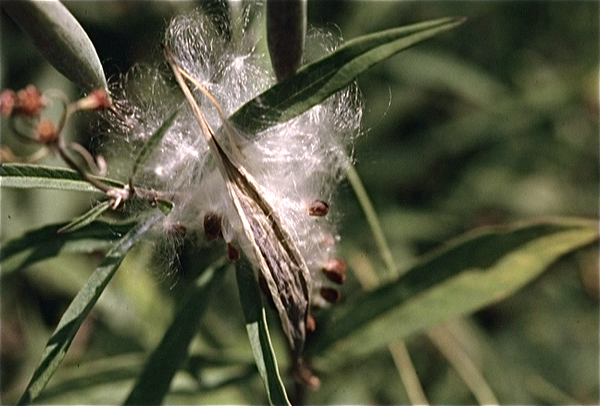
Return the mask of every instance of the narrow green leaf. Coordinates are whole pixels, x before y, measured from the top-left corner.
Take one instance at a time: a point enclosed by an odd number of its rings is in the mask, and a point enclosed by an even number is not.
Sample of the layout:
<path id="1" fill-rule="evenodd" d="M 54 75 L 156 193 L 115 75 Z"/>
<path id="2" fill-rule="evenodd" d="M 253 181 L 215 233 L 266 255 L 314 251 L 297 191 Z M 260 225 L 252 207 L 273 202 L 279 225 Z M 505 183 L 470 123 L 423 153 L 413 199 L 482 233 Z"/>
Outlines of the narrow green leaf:
<path id="1" fill-rule="evenodd" d="M 109 356 L 103 358 L 88 360 L 62 368 L 54 375 L 52 380 L 37 399 L 36 403 L 49 404 L 63 404 L 65 397 L 77 400 L 85 399 L 91 392 L 104 390 L 108 386 L 113 388 L 124 382 L 133 381 L 139 373 L 145 358 L 143 353 L 131 353 L 123 355 Z M 119 393 L 114 391 L 104 397 L 113 401 L 106 401 L 106 404 L 116 404 L 120 401 Z"/>
<path id="2" fill-rule="evenodd" d="M 22 0 L 16 1 L 2 2 L 2 6 L 9 15 L 30 37 L 34 43 L 41 52 L 55 68 L 69 79 L 87 91 L 97 88 L 107 89 L 107 83 L 100 60 L 91 41 L 79 23 L 63 4 L 57 1 L 42 1 Z"/>
<path id="3" fill-rule="evenodd" d="M 37 188 L 53 189 L 73 191 L 92 192 L 100 192 L 97 188 L 81 178 L 80 174 L 76 171 L 69 169 L 59 168 L 40 165 L 24 164 L 0 164 L 0 187 L 18 188 L 22 189 Z M 125 185 L 117 181 L 109 179 L 97 177 L 97 179 L 112 187 L 119 188 L 125 187 Z"/>
<path id="4" fill-rule="evenodd" d="M 177 110 L 166 119 L 163 123 L 143 146 L 134 164 L 132 174 L 132 178 L 136 176 L 140 168 L 144 166 L 150 156 L 155 150 L 161 142 L 168 129 L 171 127 L 174 121 L 178 114 L 179 110 Z"/>
<path id="5" fill-rule="evenodd" d="M 266 320 L 266 315 L 259 287 L 252 270 L 244 261 L 239 261 L 236 270 L 236 274 L 241 304 L 243 310 L 246 323 L 246 327 L 257 367 L 265 385 L 270 404 L 275 405 L 290 405 L 286 391 L 280 376 L 274 351 L 273 350 Z"/>
<path id="6" fill-rule="evenodd" d="M 268 0 L 266 4 L 267 38 L 268 47 L 272 66 L 278 80 L 280 81 L 296 72 L 300 65 L 304 51 L 307 21 L 307 0 L 289 0 L 285 1 L 273 0 Z"/>
<path id="7" fill-rule="evenodd" d="M 19 401 L 19 404 L 29 404 L 37 397 L 46 385 L 62 361 L 74 337 L 82 323 L 92 309 L 131 247 L 155 224 L 164 217 L 163 213 L 157 210 L 142 220 L 125 235 L 110 251 L 73 300 L 61 318 L 56 329 L 50 338 L 41 359 L 25 392 Z"/>
<path id="8" fill-rule="evenodd" d="M 136 222 L 131 221 L 122 223 L 110 223 L 103 221 L 94 221 L 88 227 L 69 233 L 58 234 L 58 230 L 66 226 L 66 223 L 55 224 L 46 226 L 27 232 L 22 236 L 3 244 L 0 253 L 0 263 L 3 275 L 22 269 L 37 262 L 63 254 L 74 253 L 88 253 L 102 251 L 110 249 L 116 240 L 129 231 L 135 226 Z"/>
<path id="9" fill-rule="evenodd" d="M 226 273 L 225 269 L 229 264 L 227 260 L 223 258 L 204 271 L 196 280 L 193 286 L 187 291 L 171 324 L 160 343 L 149 358 L 124 404 L 128 405 L 149 404 L 161 404 L 169 389 L 172 380 L 175 374 L 181 367 L 188 356 L 188 347 L 199 326 L 201 318 L 209 302 L 209 298 L 215 291 Z"/>
<path id="10" fill-rule="evenodd" d="M 321 328 L 317 330 L 308 346 L 308 352 L 331 365 L 342 360 L 332 354 L 364 355 L 385 345 L 393 339 L 401 339 L 448 319 L 464 316 L 507 297 L 529 283 L 562 256 L 592 243 L 598 239 L 598 223 L 594 221 L 566 219 L 556 219 L 488 229 L 470 234 L 450 242 L 432 255 L 427 256 L 420 263 L 396 280 L 350 300 L 346 304 L 333 309 L 329 316 L 320 321 Z"/>
<path id="11" fill-rule="evenodd" d="M 75 219 L 68 224 L 58 230 L 58 233 L 63 233 L 76 231 L 90 224 L 110 208 L 110 201 L 105 201 L 97 205 L 81 216 Z"/>
<path id="12" fill-rule="evenodd" d="M 420 42 L 456 27 L 464 22 L 465 18 L 443 18 L 368 35 L 350 41 L 328 56 L 302 68 L 294 75 L 290 76 L 244 105 L 229 118 L 232 122 L 251 133 L 256 133 L 278 123 L 284 122 L 301 114 L 324 100 L 332 94 L 350 84 L 358 76 L 379 62 Z"/>

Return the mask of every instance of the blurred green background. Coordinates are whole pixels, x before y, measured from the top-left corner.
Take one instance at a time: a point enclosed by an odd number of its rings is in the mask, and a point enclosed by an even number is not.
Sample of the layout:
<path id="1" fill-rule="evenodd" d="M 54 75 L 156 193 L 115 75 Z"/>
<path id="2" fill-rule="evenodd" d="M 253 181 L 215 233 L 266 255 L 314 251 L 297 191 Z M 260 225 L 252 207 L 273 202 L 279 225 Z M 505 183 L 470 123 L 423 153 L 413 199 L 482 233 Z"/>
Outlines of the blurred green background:
<path id="1" fill-rule="evenodd" d="M 468 16 L 466 24 L 383 62 L 357 79 L 365 101 L 363 132 L 355 147 L 356 167 L 379 214 L 396 262 L 405 270 L 420 255 L 477 226 L 555 215 L 598 218 L 599 202 L 599 2 L 337 2 L 308 2 L 308 25 L 330 29 L 348 39 L 387 28 L 447 16 Z M 598 248 L 592 247 L 560 261 L 534 283 L 516 295 L 450 326 L 460 332 L 479 368 L 501 403 L 598 404 L 599 396 Z M 42 403 L 115 403 L 124 398 L 147 353 L 160 339 L 191 276 L 181 271 L 160 269 L 170 260 L 151 257 L 156 247 L 148 243 L 132 251 L 80 332 L 63 365 L 40 399 Z M 2 276 L 1 292 L 2 308 L 1 385 L 3 403 L 16 401 L 21 394 L 58 319 L 101 257 L 70 255 L 40 263 L 24 271 Z M 261 403 L 265 401 L 261 380 L 254 372 L 233 275 L 229 275 L 204 317 L 202 331 L 193 348 L 194 354 L 213 354 L 215 367 L 203 369 L 197 382 L 179 374 L 166 403 Z M 200 5 L 192 2 L 92 2 L 66 2 L 94 42 L 108 78 L 125 72 L 136 63 L 149 62 L 160 56 L 159 41 L 170 17 Z M 396 404 L 409 402 L 389 352 L 382 350 L 366 360 L 349 361 L 344 369 L 324 377 L 321 391 L 307 394 L 306 403 Z M 2 243 L 40 225 L 71 219 L 91 206 L 91 196 L 44 191 L 17 191 L 5 189 L 1 197 Z M 1 87 L 19 89 L 32 82 L 44 91 L 55 87 L 75 99 L 80 92 L 44 60 L 33 45 L 1 11 Z M 474 403 L 475 399 L 428 338 L 419 334 L 406 341 L 429 402 L 449 404 Z M 340 192 L 342 253 L 351 268 L 385 269 L 350 185 L 343 184 Z M 101 140 L 89 127 L 92 115 L 80 115 L 69 128 L 67 136 L 100 153 Z M 181 259 L 194 252 L 194 266 L 201 270 L 222 248 L 185 246 Z M 23 155 L 33 151 L 12 139 L 6 123 L 2 121 L 2 144 Z M 343 294 L 348 298 L 360 288 L 352 274 Z M 222 366 L 223 353 L 234 363 L 226 368 Z M 59 166 L 59 160 L 49 157 L 43 163 Z M 283 338 L 274 336 L 276 348 L 283 348 Z"/>

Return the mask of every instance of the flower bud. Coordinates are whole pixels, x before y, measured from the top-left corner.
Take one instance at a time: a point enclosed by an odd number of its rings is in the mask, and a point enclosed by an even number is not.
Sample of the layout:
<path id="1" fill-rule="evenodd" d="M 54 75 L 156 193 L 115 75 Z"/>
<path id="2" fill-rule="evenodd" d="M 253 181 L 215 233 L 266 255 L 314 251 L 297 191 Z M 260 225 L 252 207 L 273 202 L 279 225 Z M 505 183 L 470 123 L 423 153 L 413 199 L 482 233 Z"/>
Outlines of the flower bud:
<path id="1" fill-rule="evenodd" d="M 109 95 L 106 90 L 102 89 L 96 89 L 87 96 L 77 101 L 76 106 L 77 110 L 100 110 L 110 108 L 112 105 L 112 101 Z"/>
<path id="2" fill-rule="evenodd" d="M 312 202 L 311 202 L 307 208 L 308 214 L 311 216 L 321 217 L 327 215 L 329 211 L 329 207 L 327 203 L 321 200 L 316 200 Z"/>
<path id="3" fill-rule="evenodd" d="M 33 85 L 28 85 L 25 89 L 19 90 L 16 95 L 15 113 L 21 114 L 28 117 L 34 117 L 38 116 L 41 110 L 46 106 L 46 102 L 37 88 Z"/>
<path id="4" fill-rule="evenodd" d="M 16 95 L 14 91 L 8 89 L 3 91 L 0 95 L 0 110 L 1 116 L 6 118 L 11 116 L 15 106 L 16 102 Z"/>
<path id="5" fill-rule="evenodd" d="M 45 118 L 40 120 L 36 127 L 36 132 L 37 140 L 41 143 L 46 144 L 50 144 L 58 140 L 58 134 L 56 128 L 54 124 L 51 120 Z"/>

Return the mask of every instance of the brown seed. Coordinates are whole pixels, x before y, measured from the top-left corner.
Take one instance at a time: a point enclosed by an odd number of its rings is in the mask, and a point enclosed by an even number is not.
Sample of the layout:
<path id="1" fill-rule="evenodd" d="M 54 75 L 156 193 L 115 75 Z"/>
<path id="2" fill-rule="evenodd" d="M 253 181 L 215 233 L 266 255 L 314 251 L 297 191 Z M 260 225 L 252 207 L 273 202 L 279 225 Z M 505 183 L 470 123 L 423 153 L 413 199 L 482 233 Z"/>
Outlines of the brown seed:
<path id="1" fill-rule="evenodd" d="M 326 287 L 321 287 L 320 292 L 321 296 L 327 301 L 331 303 L 338 303 L 341 299 L 341 293 L 335 289 Z"/>
<path id="2" fill-rule="evenodd" d="M 314 216 L 321 217 L 327 215 L 329 211 L 329 207 L 327 203 L 321 200 L 316 200 L 312 202 L 311 202 L 307 208 L 308 213 L 310 216 Z"/>
<path id="3" fill-rule="evenodd" d="M 339 258 L 332 258 L 323 265 L 322 271 L 327 278 L 328 279 L 333 282 L 340 285 L 344 283 L 346 279 L 345 272 L 347 267 L 345 262 Z"/>
<path id="4" fill-rule="evenodd" d="M 184 226 L 177 223 L 167 223 L 165 226 L 165 230 L 168 235 L 173 237 L 176 238 L 183 238 L 186 236 L 187 232 L 187 228 Z"/>
<path id="5" fill-rule="evenodd" d="M 306 331 L 307 333 L 311 333 L 315 331 L 316 329 L 316 324 L 315 320 L 313 316 L 309 314 L 307 317 L 306 326 Z"/>
<path id="6" fill-rule="evenodd" d="M 236 245 L 228 241 L 227 246 L 227 256 L 228 260 L 234 262 L 240 260 L 241 257 L 240 252 Z"/>
<path id="7" fill-rule="evenodd" d="M 221 227 L 221 220 L 220 216 L 214 213 L 210 213 L 205 215 L 204 220 L 204 229 L 207 240 L 211 241 L 221 236 L 222 236 Z"/>
<path id="8" fill-rule="evenodd" d="M 310 370 L 304 363 L 300 361 L 296 368 L 294 374 L 297 381 L 305 385 L 310 389 L 315 391 L 319 389 L 321 383 L 319 378 L 315 375 Z"/>

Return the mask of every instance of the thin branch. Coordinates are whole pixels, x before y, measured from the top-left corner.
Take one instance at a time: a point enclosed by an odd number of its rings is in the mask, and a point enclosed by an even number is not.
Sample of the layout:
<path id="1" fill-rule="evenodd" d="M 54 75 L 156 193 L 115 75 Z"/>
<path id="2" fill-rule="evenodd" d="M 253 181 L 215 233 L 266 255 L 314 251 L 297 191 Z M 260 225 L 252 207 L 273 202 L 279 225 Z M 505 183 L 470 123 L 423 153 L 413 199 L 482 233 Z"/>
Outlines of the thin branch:
<path id="1" fill-rule="evenodd" d="M 452 334 L 449 329 L 444 326 L 427 331 L 427 337 L 432 341 L 465 383 L 475 397 L 478 403 L 482 405 L 499 405 L 498 400 L 473 361 Z"/>

